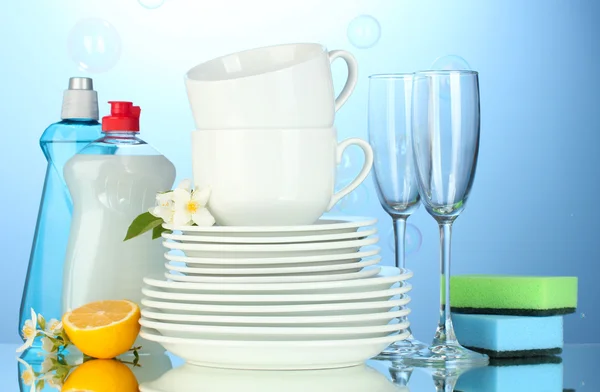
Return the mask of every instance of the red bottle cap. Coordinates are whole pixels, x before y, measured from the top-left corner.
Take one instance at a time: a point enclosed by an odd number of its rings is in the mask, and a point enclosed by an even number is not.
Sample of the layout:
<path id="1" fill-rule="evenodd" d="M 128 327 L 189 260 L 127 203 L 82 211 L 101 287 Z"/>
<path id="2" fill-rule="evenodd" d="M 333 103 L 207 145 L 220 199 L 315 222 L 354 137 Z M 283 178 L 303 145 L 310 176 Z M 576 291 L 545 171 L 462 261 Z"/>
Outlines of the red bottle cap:
<path id="1" fill-rule="evenodd" d="M 133 106 L 132 102 L 116 101 L 111 101 L 107 102 L 111 105 L 111 114 L 102 118 L 102 131 L 125 132 L 139 132 L 140 127 L 139 124 L 139 120 L 141 109 L 139 106 Z"/>

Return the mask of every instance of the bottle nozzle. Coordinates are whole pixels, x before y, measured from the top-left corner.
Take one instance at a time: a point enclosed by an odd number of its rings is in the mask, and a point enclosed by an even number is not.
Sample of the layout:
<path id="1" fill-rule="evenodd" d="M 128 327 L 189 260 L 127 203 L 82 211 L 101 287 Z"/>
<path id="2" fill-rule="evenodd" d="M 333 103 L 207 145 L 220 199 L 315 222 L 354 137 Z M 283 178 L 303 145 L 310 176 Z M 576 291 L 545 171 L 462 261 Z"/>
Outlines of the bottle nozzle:
<path id="1" fill-rule="evenodd" d="M 68 89 L 64 91 L 63 99 L 63 103 L 61 115 L 61 119 L 88 119 L 99 120 L 98 110 L 97 94 L 93 87 L 93 82 L 91 78 L 85 77 L 70 77 L 69 82 Z"/>
<path id="2" fill-rule="evenodd" d="M 71 77 L 69 80 L 69 85 L 68 89 L 71 90 L 93 90 L 93 82 L 91 78 L 83 77 Z"/>
<path id="3" fill-rule="evenodd" d="M 141 112 L 140 106 L 133 106 L 133 102 L 119 101 L 109 101 L 111 108 L 111 114 L 107 116 L 103 117 L 102 126 L 103 131 L 139 132 L 139 119 Z"/>

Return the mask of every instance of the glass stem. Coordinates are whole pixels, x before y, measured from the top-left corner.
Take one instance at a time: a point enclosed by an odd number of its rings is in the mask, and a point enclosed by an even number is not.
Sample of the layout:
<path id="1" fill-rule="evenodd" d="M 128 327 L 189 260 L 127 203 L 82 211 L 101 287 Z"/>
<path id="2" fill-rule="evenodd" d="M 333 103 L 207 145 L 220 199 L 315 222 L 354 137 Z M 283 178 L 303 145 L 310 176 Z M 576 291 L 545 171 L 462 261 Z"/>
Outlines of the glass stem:
<path id="1" fill-rule="evenodd" d="M 451 263 L 451 236 L 452 222 L 439 222 L 441 249 L 440 265 L 441 277 L 441 284 L 443 299 L 441 303 L 439 324 L 433 341 L 433 345 L 459 345 L 454 332 L 451 316 L 450 289 L 450 281 L 451 273 L 450 269 Z"/>
<path id="2" fill-rule="evenodd" d="M 406 217 L 400 217 L 398 218 L 393 218 L 394 229 L 394 233 L 396 245 L 395 252 L 395 267 L 404 269 L 406 265 L 405 248 Z M 410 334 L 407 338 L 408 342 L 414 340 L 414 336 L 412 335 L 412 331 L 410 327 L 405 330 Z M 404 322 L 408 321 L 407 315 L 399 318 L 399 322 Z"/>
<path id="3" fill-rule="evenodd" d="M 398 268 L 406 268 L 405 249 L 406 217 L 393 218 L 394 227 L 395 245 L 396 245 L 395 252 L 395 266 Z"/>

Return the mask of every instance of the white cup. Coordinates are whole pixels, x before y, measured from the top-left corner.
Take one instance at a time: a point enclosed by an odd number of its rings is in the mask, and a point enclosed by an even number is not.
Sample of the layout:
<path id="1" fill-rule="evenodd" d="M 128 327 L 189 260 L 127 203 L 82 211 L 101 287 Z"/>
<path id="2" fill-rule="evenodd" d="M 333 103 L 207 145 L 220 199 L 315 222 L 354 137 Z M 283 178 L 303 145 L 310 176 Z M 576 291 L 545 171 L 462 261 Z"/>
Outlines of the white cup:
<path id="1" fill-rule="evenodd" d="M 353 91 L 357 81 L 357 62 L 350 52 L 339 50 L 328 51 L 322 45 L 306 43 L 272 46 L 245 51 L 220 57 L 196 66 L 187 72 L 185 79 L 187 92 L 197 129 L 304 128 L 328 128 L 333 126 L 335 114 L 347 100 Z M 331 62 L 338 58 L 342 58 L 348 66 L 348 78 L 340 94 L 335 99 L 331 68 Z"/>
<path id="2" fill-rule="evenodd" d="M 194 182 L 197 189 L 212 188 L 208 206 L 218 225 L 231 226 L 281 226 L 314 224 L 324 212 L 329 211 L 338 201 L 357 187 L 368 175 L 373 163 L 373 152 L 368 142 L 358 138 L 347 139 L 338 144 L 336 127 L 303 129 L 261 129 L 205 130 L 192 132 Z M 358 145 L 366 155 L 361 171 L 351 183 L 338 192 L 334 193 L 336 172 L 344 151 L 349 145 Z"/>

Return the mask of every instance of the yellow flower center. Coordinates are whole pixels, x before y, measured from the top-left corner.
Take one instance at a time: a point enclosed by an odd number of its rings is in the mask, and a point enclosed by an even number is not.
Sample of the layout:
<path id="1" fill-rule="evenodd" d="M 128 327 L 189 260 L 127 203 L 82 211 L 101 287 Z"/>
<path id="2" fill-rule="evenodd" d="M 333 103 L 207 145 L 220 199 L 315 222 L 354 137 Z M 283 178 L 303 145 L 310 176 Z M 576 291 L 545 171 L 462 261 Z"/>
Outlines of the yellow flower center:
<path id="1" fill-rule="evenodd" d="M 23 372 L 21 377 L 23 381 L 26 385 L 31 385 L 35 380 L 35 375 L 32 369 L 28 369 Z"/>
<path id="2" fill-rule="evenodd" d="M 22 330 L 24 338 L 27 339 L 31 339 L 35 338 L 36 334 L 36 330 L 30 326 L 31 325 L 25 324 Z"/>
<path id="3" fill-rule="evenodd" d="M 198 202 L 191 200 L 186 205 L 186 211 L 191 214 L 194 214 L 198 212 L 200 206 L 199 206 Z"/>

